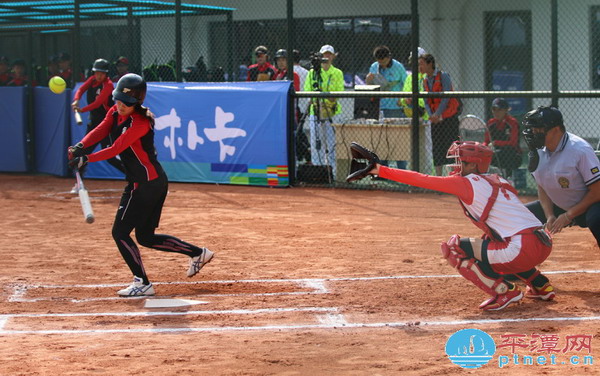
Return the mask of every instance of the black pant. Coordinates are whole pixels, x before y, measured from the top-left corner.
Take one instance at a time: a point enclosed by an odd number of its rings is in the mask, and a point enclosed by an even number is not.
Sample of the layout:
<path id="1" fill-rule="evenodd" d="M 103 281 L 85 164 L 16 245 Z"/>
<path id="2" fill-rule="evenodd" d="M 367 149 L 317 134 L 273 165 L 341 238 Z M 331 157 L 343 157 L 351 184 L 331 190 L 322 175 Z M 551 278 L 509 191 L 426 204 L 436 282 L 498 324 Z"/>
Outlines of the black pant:
<path id="1" fill-rule="evenodd" d="M 139 183 L 129 183 L 124 190 L 115 219 L 112 230 L 112 235 L 122 256 L 134 275 L 143 279 L 145 284 L 149 283 L 142 261 L 139 249 L 129 234 L 135 229 L 136 239 L 140 245 L 162 251 L 180 253 L 191 257 L 200 256 L 202 249 L 170 235 L 154 234 L 159 224 L 162 210 L 167 195 L 168 187 L 167 177 L 163 175 L 149 182 Z"/>
<path id="2" fill-rule="evenodd" d="M 586 212 L 573 219 L 577 225 L 583 228 L 589 228 L 600 247 L 600 201 L 591 205 Z M 546 223 L 547 219 L 539 200 L 526 204 L 526 206 L 542 223 Z M 566 212 L 565 210 L 553 204 L 553 212 L 556 217 Z"/>
<path id="3" fill-rule="evenodd" d="M 451 161 L 446 158 L 447 152 L 453 142 L 458 140 L 459 136 L 459 122 L 457 115 L 444 119 L 438 123 L 432 123 L 431 128 L 432 150 L 434 166 L 440 166 L 452 163 L 455 161 Z"/>

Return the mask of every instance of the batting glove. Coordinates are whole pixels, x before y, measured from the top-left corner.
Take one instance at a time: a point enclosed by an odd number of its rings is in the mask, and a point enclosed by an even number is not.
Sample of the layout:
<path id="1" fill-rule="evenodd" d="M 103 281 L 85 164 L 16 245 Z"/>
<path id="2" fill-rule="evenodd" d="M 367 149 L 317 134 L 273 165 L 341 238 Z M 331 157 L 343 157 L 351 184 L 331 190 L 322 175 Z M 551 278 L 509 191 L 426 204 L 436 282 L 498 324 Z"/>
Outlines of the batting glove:
<path id="1" fill-rule="evenodd" d="M 80 170 L 88 163 L 88 157 L 84 155 L 84 156 L 75 157 L 68 162 L 68 164 L 71 169 L 75 169 Z"/>
<path id="2" fill-rule="evenodd" d="M 76 145 L 68 147 L 68 159 L 71 160 L 76 157 L 80 157 L 84 155 L 84 145 L 80 142 L 76 144 Z"/>

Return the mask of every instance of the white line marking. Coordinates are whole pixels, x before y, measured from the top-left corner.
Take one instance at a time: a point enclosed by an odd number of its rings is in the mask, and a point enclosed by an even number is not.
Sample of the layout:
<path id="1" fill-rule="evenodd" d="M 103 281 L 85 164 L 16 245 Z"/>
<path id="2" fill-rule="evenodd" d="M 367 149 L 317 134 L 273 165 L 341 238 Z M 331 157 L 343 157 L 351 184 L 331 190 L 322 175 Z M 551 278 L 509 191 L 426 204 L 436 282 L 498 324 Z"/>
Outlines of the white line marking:
<path id="1" fill-rule="evenodd" d="M 262 314 L 271 313 L 294 312 L 337 312 L 339 308 L 331 307 L 306 307 L 302 308 L 271 308 L 248 310 L 241 309 L 233 310 L 213 310 L 191 311 L 183 311 L 179 312 L 165 311 L 147 312 L 143 311 L 137 312 L 111 312 L 89 313 L 65 313 L 31 314 L 8 314 L 0 315 L 0 319 L 17 318 L 61 317 L 105 317 L 109 316 L 116 317 L 139 317 L 162 316 L 204 315 L 227 314 L 236 314 L 240 315 L 249 314 Z"/>
<path id="2" fill-rule="evenodd" d="M 315 293 L 329 293 L 324 280 L 311 280 L 307 281 L 299 282 L 299 286 L 313 289 Z"/>
<path id="3" fill-rule="evenodd" d="M 349 324 L 345 319 L 345 317 L 341 314 L 335 314 L 327 313 L 329 314 L 321 315 L 316 315 L 318 320 L 321 324 L 330 325 L 337 327 L 345 326 Z"/>
<path id="4" fill-rule="evenodd" d="M 0 317 L 0 334 L 3 331 L 4 327 L 8 320 L 8 317 L 4 318 L 6 317 Z"/>
<path id="5" fill-rule="evenodd" d="M 334 281 L 363 281 L 384 280 L 407 279 L 447 278 L 456 278 L 462 276 L 455 274 L 449 275 L 406 275 L 390 276 L 368 277 L 350 277 L 328 278 L 281 279 L 261 279 L 239 280 L 222 280 L 200 281 L 186 281 L 164 282 L 153 282 L 154 285 L 186 285 L 209 284 L 251 283 L 320 283 Z M 27 288 L 51 288 L 55 289 L 68 288 L 103 288 L 128 286 L 128 284 L 78 284 L 76 285 L 28 285 Z M 600 270 L 566 270 L 564 271 L 544 271 L 543 274 L 600 274 Z"/>
<path id="6" fill-rule="evenodd" d="M 17 285 L 13 286 L 13 293 L 8 297 L 7 301 L 10 302 L 20 301 L 27 291 L 27 287 L 22 285 Z"/>
<path id="7" fill-rule="evenodd" d="M 120 301 L 142 299 L 148 299 L 147 295 L 138 297 L 109 297 L 87 298 L 78 299 L 65 297 L 50 297 L 28 298 L 21 298 L 13 301 L 17 302 L 27 302 L 50 301 L 69 301 L 73 303 L 80 303 L 98 301 Z M 202 294 L 194 295 L 195 298 L 201 297 L 205 298 L 216 297 L 254 296 L 275 296 L 298 295 L 310 295 L 321 294 L 321 292 L 287 292 L 265 293 L 250 293 L 228 294 Z M 190 297 L 190 294 L 180 294 L 176 295 L 165 295 L 159 297 L 163 298 Z"/>
<path id="8" fill-rule="evenodd" d="M 194 332 L 224 332 L 247 331 L 269 331 L 292 330 L 308 330 L 349 328 L 353 329 L 360 328 L 382 328 L 405 327 L 414 327 L 418 324 L 414 322 L 381 322 L 379 323 L 347 323 L 342 325 L 334 324 L 283 325 L 261 326 L 232 327 L 168 328 L 113 329 L 105 329 L 65 330 L 0 330 L 0 335 L 37 334 L 98 334 L 121 333 L 171 333 Z M 468 320 L 446 321 L 421 321 L 417 326 L 457 326 L 487 324 L 516 323 L 538 321 L 600 321 L 600 316 L 593 316 L 589 317 L 569 317 L 547 318 L 507 319 Z"/>

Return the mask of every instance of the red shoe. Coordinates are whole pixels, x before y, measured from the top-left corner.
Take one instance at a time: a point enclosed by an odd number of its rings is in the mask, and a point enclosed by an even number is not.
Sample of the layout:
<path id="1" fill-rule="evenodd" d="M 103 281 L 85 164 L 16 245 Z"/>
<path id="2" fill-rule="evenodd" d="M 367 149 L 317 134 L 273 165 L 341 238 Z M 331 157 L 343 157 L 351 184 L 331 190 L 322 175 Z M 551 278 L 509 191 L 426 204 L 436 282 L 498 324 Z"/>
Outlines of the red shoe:
<path id="1" fill-rule="evenodd" d="M 528 285 L 526 290 L 525 297 L 532 299 L 539 299 L 545 301 L 549 301 L 554 299 L 556 294 L 552 285 L 548 281 L 544 286 L 539 289 Z"/>
<path id="2" fill-rule="evenodd" d="M 486 311 L 495 311 L 503 309 L 512 303 L 517 303 L 523 298 L 523 294 L 519 288 L 515 285 L 513 285 L 513 288 L 508 290 L 506 293 L 497 295 L 487 300 L 480 304 L 479 308 Z"/>

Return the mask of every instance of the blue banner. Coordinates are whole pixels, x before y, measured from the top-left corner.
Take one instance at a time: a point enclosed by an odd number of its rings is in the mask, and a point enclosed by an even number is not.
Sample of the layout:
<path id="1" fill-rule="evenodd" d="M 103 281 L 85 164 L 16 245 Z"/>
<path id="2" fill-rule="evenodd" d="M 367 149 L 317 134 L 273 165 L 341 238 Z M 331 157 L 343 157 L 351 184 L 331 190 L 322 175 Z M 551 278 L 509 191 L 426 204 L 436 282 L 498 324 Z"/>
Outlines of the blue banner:
<path id="1" fill-rule="evenodd" d="M 25 111 L 26 105 L 26 87 L 0 87 L 0 121 L 0 171 L 7 172 L 23 172 L 27 171 L 26 115 Z"/>
<path id="2" fill-rule="evenodd" d="M 289 185 L 288 168 L 287 131 L 288 93 L 292 83 L 285 81 L 266 82 L 204 83 L 169 83 L 149 82 L 145 103 L 155 115 L 155 144 L 158 157 L 171 181 L 282 186 Z M 108 178 L 107 174 L 93 169 L 93 162 L 86 173 L 87 177 Z M 82 132 L 74 132 L 73 143 L 84 137 Z M 73 122 L 72 129 L 77 130 Z"/>
<path id="3" fill-rule="evenodd" d="M 71 97 L 71 89 L 66 90 L 60 94 L 55 94 L 46 87 L 35 87 L 34 92 L 35 161 L 36 171 L 39 172 L 63 176 L 67 176 L 67 148 L 69 144 L 67 120 L 70 112 L 69 101 Z"/>

